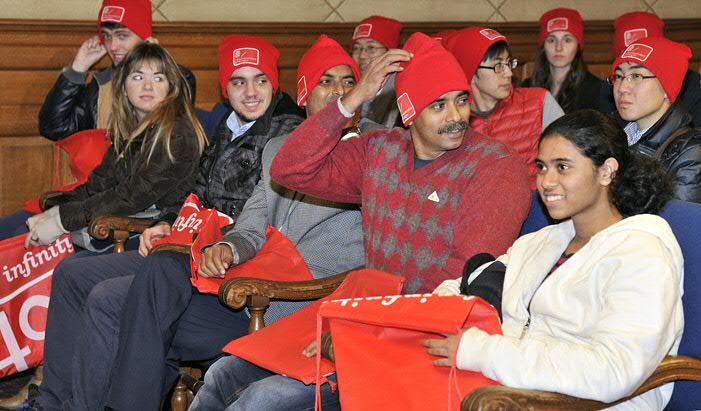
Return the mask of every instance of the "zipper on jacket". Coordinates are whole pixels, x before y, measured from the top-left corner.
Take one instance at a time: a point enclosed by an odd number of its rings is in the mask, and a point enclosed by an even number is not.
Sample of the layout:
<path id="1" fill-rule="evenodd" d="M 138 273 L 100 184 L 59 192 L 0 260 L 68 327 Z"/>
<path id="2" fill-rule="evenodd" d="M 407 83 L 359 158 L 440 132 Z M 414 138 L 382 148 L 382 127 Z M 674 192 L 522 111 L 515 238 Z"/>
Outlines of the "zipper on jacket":
<path id="1" fill-rule="evenodd" d="M 519 338 L 519 340 L 523 339 L 527 333 L 528 332 L 531 321 L 531 318 L 529 313 L 529 316 L 526 322 L 523 327 L 522 332 Z"/>

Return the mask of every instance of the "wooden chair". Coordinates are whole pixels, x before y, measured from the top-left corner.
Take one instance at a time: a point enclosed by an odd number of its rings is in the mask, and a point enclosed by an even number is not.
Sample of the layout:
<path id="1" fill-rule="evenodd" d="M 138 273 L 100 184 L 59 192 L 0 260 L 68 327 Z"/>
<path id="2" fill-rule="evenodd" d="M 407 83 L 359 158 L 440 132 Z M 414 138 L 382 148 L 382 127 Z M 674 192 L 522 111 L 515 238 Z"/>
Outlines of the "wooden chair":
<path id="1" fill-rule="evenodd" d="M 247 308 L 251 316 L 248 327 L 249 333 L 264 327 L 264 314 L 271 300 L 277 299 L 291 301 L 299 301 L 319 299 L 328 295 L 340 285 L 348 272 L 317 280 L 295 282 L 278 282 L 253 278 L 238 278 L 225 281 L 219 289 L 219 300 L 225 305 L 233 309 Z M 115 253 L 124 252 L 124 242 L 132 232 L 141 232 L 155 224 L 154 220 L 140 219 L 127 217 L 109 216 L 101 216 L 94 219 L 89 226 L 89 234 L 100 240 L 111 239 L 115 242 Z M 202 374 L 202 370 L 196 367 L 181 367 L 181 375 L 173 389 L 170 403 L 172 411 L 185 411 L 191 403 L 198 388 L 198 382 Z M 189 253 L 190 246 L 185 245 L 163 244 L 153 248 L 151 253 L 163 251 L 172 251 L 184 253 Z"/>

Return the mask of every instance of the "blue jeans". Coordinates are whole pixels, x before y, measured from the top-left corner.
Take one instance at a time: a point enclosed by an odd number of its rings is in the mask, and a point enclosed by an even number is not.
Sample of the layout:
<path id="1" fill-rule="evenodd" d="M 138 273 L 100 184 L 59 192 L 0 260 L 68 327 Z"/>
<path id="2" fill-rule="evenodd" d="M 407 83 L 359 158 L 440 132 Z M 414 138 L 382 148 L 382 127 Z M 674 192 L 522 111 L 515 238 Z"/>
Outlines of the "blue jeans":
<path id="1" fill-rule="evenodd" d="M 276 411 L 294 411 L 313 410 L 315 399 L 315 384 L 307 385 L 297 380 L 273 373 L 235 356 L 219 358 L 205 374 L 205 383 L 198 393 L 188 411 L 222 410 L 229 411 L 257 410 Z M 329 384 L 322 384 L 321 389 L 322 407 L 324 411 L 333 410 L 340 410 L 338 391 L 332 393 Z M 328 379 L 335 382 L 335 374 Z"/>
<path id="2" fill-rule="evenodd" d="M 14 213 L 1 217 L 0 218 L 0 240 L 2 240 L 17 236 L 28 232 L 28 229 L 26 225 L 26 220 L 34 214 L 27 211 L 21 210 Z"/>

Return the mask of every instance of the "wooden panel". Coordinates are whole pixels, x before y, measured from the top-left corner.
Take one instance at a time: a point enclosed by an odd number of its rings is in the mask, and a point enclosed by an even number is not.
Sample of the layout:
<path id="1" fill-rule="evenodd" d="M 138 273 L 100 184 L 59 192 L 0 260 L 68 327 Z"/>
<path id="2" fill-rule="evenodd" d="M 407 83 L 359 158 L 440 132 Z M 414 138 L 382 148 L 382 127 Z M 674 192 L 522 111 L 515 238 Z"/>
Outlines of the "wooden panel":
<path id="1" fill-rule="evenodd" d="M 42 137 L 0 137 L 0 216 L 19 210 L 25 200 L 35 197 L 44 191 L 48 190 L 51 186 L 53 175 L 53 144 Z"/>

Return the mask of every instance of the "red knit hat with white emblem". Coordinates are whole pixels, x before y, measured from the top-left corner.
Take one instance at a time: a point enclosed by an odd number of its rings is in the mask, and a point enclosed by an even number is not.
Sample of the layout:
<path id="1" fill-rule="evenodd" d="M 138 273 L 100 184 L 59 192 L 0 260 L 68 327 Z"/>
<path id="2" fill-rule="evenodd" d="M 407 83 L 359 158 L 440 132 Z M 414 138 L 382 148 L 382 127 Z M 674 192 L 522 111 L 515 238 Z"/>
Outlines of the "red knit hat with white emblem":
<path id="1" fill-rule="evenodd" d="M 400 65 L 405 69 L 397 73 L 395 83 L 397 102 L 403 123 L 407 126 L 429 104 L 447 92 L 464 90 L 471 94 L 469 83 L 462 69 L 454 56 L 443 47 L 440 42 L 420 32 L 416 32 L 408 39 L 403 48 L 414 55 L 411 60 Z"/>
<path id="2" fill-rule="evenodd" d="M 104 42 L 101 29 L 103 23 L 115 23 L 126 27 L 132 31 L 144 40 L 151 37 L 152 30 L 151 4 L 150 0 L 104 0 L 98 15 L 98 32 L 101 42 Z"/>
<path id="3" fill-rule="evenodd" d="M 223 38 L 218 48 L 218 54 L 219 70 L 221 90 L 224 97 L 228 97 L 226 93 L 228 81 L 235 70 L 244 67 L 255 67 L 262 71 L 268 78 L 275 92 L 278 88 L 278 64 L 279 52 L 271 43 L 259 37 L 242 35 L 230 35 Z"/>
<path id="4" fill-rule="evenodd" d="M 649 37 L 641 39 L 627 47 L 612 65 L 611 74 L 615 74 L 616 68 L 624 62 L 628 62 L 643 66 L 655 75 L 660 82 L 671 103 L 675 102 L 688 69 L 688 61 L 691 57 L 692 53 L 688 46 L 662 37 Z"/>
<path id="5" fill-rule="evenodd" d="M 322 75 L 329 69 L 341 65 L 346 65 L 350 67 L 357 82 L 360 77 L 359 70 L 355 62 L 347 52 L 334 40 L 323 34 L 322 34 L 312 46 L 305 53 L 302 57 L 298 66 L 297 75 L 297 104 L 301 107 L 305 106 L 306 100 L 313 89 L 317 84 Z"/>
<path id="6" fill-rule="evenodd" d="M 584 48 L 583 24 L 581 15 L 577 10 L 566 8 L 555 8 L 544 13 L 539 20 L 540 26 L 539 46 L 541 46 L 550 33 L 558 31 L 565 31 L 573 35 L 577 39 L 580 50 Z"/>
<path id="7" fill-rule="evenodd" d="M 663 32 L 664 22 L 654 14 L 646 12 L 632 12 L 621 15 L 614 22 L 615 33 L 612 48 L 612 53 L 614 58 L 618 57 L 628 46 L 643 38 L 650 37 L 663 37 Z"/>
<path id="8" fill-rule="evenodd" d="M 400 34 L 402 26 L 400 22 L 394 19 L 381 16 L 371 16 L 361 21 L 355 28 L 352 38 L 352 43 L 360 39 L 369 38 L 378 42 L 387 48 L 397 48 L 399 45 Z"/>
<path id="9" fill-rule="evenodd" d="M 473 26 L 461 30 L 449 37 L 446 47 L 455 57 L 462 67 L 467 78 L 470 82 L 486 52 L 492 44 L 502 41 L 508 43 L 505 36 L 492 29 L 478 26 Z"/>

